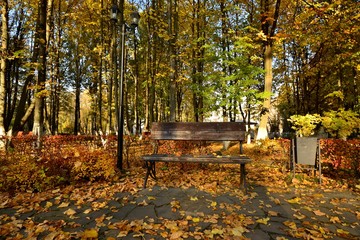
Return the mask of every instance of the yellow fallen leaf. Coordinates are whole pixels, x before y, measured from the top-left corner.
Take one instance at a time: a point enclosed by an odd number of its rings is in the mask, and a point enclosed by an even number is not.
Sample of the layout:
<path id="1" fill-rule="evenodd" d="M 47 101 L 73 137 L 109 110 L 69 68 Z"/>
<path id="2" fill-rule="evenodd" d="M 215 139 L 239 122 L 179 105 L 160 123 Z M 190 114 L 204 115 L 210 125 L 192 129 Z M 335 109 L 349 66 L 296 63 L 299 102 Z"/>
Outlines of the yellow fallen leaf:
<path id="1" fill-rule="evenodd" d="M 294 184 L 299 184 L 300 182 L 298 179 L 294 178 L 292 180 L 293 185 Z"/>
<path id="2" fill-rule="evenodd" d="M 68 207 L 69 206 L 69 202 L 63 202 L 57 207 L 61 208 Z"/>
<path id="3" fill-rule="evenodd" d="M 91 209 L 87 209 L 82 213 L 87 214 L 89 213 L 93 210 Z"/>
<path id="4" fill-rule="evenodd" d="M 212 229 L 211 233 L 215 235 L 218 234 L 219 235 L 223 234 L 223 230 L 221 229 L 213 228 L 215 229 Z"/>
<path id="5" fill-rule="evenodd" d="M 233 235 L 238 237 L 242 236 L 245 231 L 246 233 L 246 229 L 241 226 L 238 227 L 234 228 L 233 228 L 231 232 L 232 232 Z"/>
<path id="6" fill-rule="evenodd" d="M 211 203 L 211 207 L 216 207 L 217 206 L 217 202 L 213 201 Z"/>
<path id="7" fill-rule="evenodd" d="M 161 237 L 166 238 L 168 237 L 168 233 L 165 231 L 160 233 Z"/>
<path id="8" fill-rule="evenodd" d="M 349 232 L 342 229 L 337 229 L 337 233 L 341 234 L 342 235 L 348 235 L 349 233 Z"/>
<path id="9" fill-rule="evenodd" d="M 118 235 L 117 236 L 118 238 L 122 238 L 127 236 L 128 235 L 128 231 L 120 231 Z"/>
<path id="10" fill-rule="evenodd" d="M 70 209 L 67 210 L 63 213 L 69 216 L 76 214 L 76 211 L 70 208 Z"/>
<path id="11" fill-rule="evenodd" d="M 194 217 L 196 218 L 192 218 L 192 221 L 196 223 L 200 222 L 200 218 Z"/>
<path id="12" fill-rule="evenodd" d="M 156 198 L 152 196 L 148 196 L 148 200 L 156 200 Z"/>
<path id="13" fill-rule="evenodd" d="M 184 233 L 183 231 L 178 231 L 174 232 L 171 234 L 170 239 L 180 239 L 181 237 Z"/>
<path id="14" fill-rule="evenodd" d="M 49 202 L 46 202 L 45 208 L 49 208 L 54 205 L 52 203 L 48 201 Z"/>
<path id="15" fill-rule="evenodd" d="M 319 210 L 314 210 L 313 213 L 318 216 L 322 216 L 327 215 Z"/>
<path id="16" fill-rule="evenodd" d="M 98 238 L 98 233 L 96 229 L 86 229 L 83 234 L 82 239 L 87 239 Z"/>
<path id="17" fill-rule="evenodd" d="M 293 216 L 300 220 L 304 219 L 305 217 L 306 219 L 306 216 L 300 213 L 298 214 L 293 214 Z"/>
<path id="18" fill-rule="evenodd" d="M 196 197 L 191 197 L 190 200 L 193 201 L 197 201 L 199 199 Z"/>
<path id="19" fill-rule="evenodd" d="M 290 203 L 296 204 L 300 204 L 299 203 L 301 199 L 298 197 L 293 198 L 288 200 L 285 200 Z"/>
<path id="20" fill-rule="evenodd" d="M 269 220 L 271 219 L 269 218 L 264 218 L 256 220 L 256 222 L 266 225 L 267 225 Z"/>
<path id="21" fill-rule="evenodd" d="M 273 199 L 274 203 L 278 205 L 282 204 L 281 203 L 279 199 L 278 198 L 274 198 L 276 199 Z"/>
<path id="22" fill-rule="evenodd" d="M 179 227 L 178 227 L 176 222 L 167 222 L 169 223 L 165 223 L 165 227 L 170 230 L 173 231 L 178 231 Z"/>
<path id="23" fill-rule="evenodd" d="M 324 195 L 319 193 L 316 193 L 312 195 L 314 198 L 324 198 Z"/>
<path id="24" fill-rule="evenodd" d="M 311 210 L 313 209 L 308 206 L 304 206 L 303 209 L 308 210 L 309 212 L 313 211 Z"/>
<path id="25" fill-rule="evenodd" d="M 283 222 L 283 224 L 291 229 L 296 230 L 297 228 L 296 223 L 291 221 L 287 221 Z"/>
<path id="26" fill-rule="evenodd" d="M 269 210 L 268 215 L 273 216 L 278 216 L 278 213 L 274 211 L 270 211 Z"/>
<path id="27" fill-rule="evenodd" d="M 341 223 L 341 219 L 340 221 L 339 217 L 335 216 L 331 217 L 330 218 L 330 222 L 335 223 Z"/>

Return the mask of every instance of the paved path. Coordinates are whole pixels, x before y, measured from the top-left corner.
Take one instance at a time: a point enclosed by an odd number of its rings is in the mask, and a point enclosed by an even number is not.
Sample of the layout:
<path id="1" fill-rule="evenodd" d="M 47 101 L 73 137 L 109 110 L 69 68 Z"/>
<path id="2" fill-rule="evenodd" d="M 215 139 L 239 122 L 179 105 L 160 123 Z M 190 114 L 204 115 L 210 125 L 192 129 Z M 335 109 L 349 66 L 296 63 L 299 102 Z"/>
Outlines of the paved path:
<path id="1" fill-rule="evenodd" d="M 185 189 L 177 188 L 163 188 L 156 186 L 151 189 L 141 190 L 135 193 L 123 192 L 115 192 L 101 198 L 91 198 L 77 199 L 71 196 L 56 195 L 49 199 L 40 199 L 38 203 L 27 209 L 16 205 L 0 208 L 0 239 L 64 239 L 96 236 L 100 239 L 178 239 L 182 238 L 193 239 L 240 239 L 244 236 L 250 239 L 292 239 L 313 237 L 335 239 L 360 239 L 360 196 L 350 192 L 338 192 L 310 191 L 294 189 L 290 191 L 269 190 L 262 186 L 251 186 L 247 196 L 233 196 L 229 194 L 214 195 L 194 188 Z"/>

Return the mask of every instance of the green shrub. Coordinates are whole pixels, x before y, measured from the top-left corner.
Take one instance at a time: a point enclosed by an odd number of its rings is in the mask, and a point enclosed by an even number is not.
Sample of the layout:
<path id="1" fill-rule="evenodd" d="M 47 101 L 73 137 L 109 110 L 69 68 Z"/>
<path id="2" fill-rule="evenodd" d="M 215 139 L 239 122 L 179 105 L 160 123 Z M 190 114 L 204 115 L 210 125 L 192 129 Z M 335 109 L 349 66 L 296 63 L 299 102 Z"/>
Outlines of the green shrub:
<path id="1" fill-rule="evenodd" d="M 295 130 L 298 137 L 303 137 L 310 136 L 314 134 L 314 131 L 317 126 L 321 121 L 321 118 L 319 114 L 308 114 L 304 115 L 294 115 L 292 116 L 287 120 L 292 123 L 292 129 L 294 129 Z"/>
<path id="2" fill-rule="evenodd" d="M 322 124 L 327 132 L 333 137 L 340 138 L 346 138 L 352 134 L 355 129 L 359 129 L 360 127 L 360 123 L 359 114 L 356 113 L 350 110 L 345 110 L 341 108 L 337 111 L 333 111 L 325 112 L 323 117 L 322 118 Z"/>

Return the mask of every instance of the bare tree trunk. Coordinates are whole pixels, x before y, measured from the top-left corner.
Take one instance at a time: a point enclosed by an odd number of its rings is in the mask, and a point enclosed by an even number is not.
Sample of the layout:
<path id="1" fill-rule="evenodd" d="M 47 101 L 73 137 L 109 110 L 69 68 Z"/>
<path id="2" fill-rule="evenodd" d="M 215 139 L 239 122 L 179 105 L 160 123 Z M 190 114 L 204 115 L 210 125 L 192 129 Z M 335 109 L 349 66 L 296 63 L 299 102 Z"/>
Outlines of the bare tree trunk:
<path id="1" fill-rule="evenodd" d="M 173 0 L 169 0 L 168 7 L 168 32 L 170 37 L 168 53 L 169 53 L 171 69 L 170 73 L 169 94 L 169 98 L 170 122 L 175 122 L 176 118 L 176 77 L 175 73 L 176 69 L 175 54 L 175 43 L 176 39 L 174 38 L 173 27 Z"/>
<path id="2" fill-rule="evenodd" d="M 257 136 L 257 140 L 264 139 L 268 138 L 267 126 L 269 115 L 269 111 L 271 104 L 271 98 L 270 94 L 272 91 L 272 45 L 271 47 L 270 44 L 265 46 L 265 57 L 264 62 L 265 60 L 265 85 L 264 92 L 270 95 L 264 99 L 262 110 L 261 113 L 261 117 L 258 131 Z"/>
<path id="3" fill-rule="evenodd" d="M 45 95 L 44 93 L 45 89 L 46 73 L 46 24 L 47 0 L 39 0 L 38 20 L 39 30 L 39 36 L 37 45 L 39 49 L 38 72 L 38 76 L 35 97 L 34 122 L 33 129 L 33 133 L 38 136 L 38 139 L 40 139 L 43 133 L 44 115 L 44 99 Z M 41 145 L 40 141 L 38 141 L 38 147 L 42 146 Z"/>
<path id="4" fill-rule="evenodd" d="M 265 82 L 264 93 L 267 95 L 264 100 L 262 109 L 260 122 L 257 136 L 257 140 L 265 139 L 268 138 L 267 125 L 269 116 L 269 112 L 271 105 L 272 81 L 273 80 L 272 71 L 272 55 L 273 39 L 275 32 L 279 15 L 280 6 L 281 0 L 276 0 L 275 7 L 274 15 L 270 17 L 270 4 L 271 4 L 269 0 L 261 0 L 262 10 L 262 16 L 261 20 L 262 26 L 262 31 L 266 39 L 264 42 L 264 58 L 265 78 Z"/>
<path id="5" fill-rule="evenodd" d="M 2 18 L 1 20 L 2 26 L 1 33 L 2 31 L 1 39 L 2 37 L 1 56 L 0 69 L 1 67 L 0 76 L 0 150 L 4 149 L 6 144 L 2 141 L 1 137 L 5 136 L 5 128 L 4 123 L 5 123 L 4 119 L 5 115 L 5 99 L 6 91 L 5 93 L 6 77 L 7 62 L 8 46 L 8 4 L 7 0 L 3 0 L 2 2 L 1 9 L 1 14 Z"/>

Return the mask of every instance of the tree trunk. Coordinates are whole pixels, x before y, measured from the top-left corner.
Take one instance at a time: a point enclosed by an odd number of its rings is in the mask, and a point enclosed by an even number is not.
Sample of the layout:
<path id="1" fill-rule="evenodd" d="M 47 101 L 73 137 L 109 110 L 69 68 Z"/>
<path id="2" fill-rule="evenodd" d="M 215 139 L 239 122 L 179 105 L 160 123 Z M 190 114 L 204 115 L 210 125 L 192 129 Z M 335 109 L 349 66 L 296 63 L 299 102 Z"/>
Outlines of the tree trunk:
<path id="1" fill-rule="evenodd" d="M 75 68 L 76 73 L 75 78 L 75 113 L 74 130 L 74 134 L 76 135 L 80 134 L 80 103 L 81 83 L 81 61 L 78 56 L 79 56 L 78 46 L 77 48 L 75 60 L 76 70 Z"/>
<path id="2" fill-rule="evenodd" d="M 261 0 L 262 16 L 261 20 L 262 26 L 262 31 L 266 38 L 264 42 L 264 59 L 265 79 L 265 83 L 264 92 L 266 96 L 264 100 L 262 110 L 260 114 L 260 122 L 257 136 L 257 140 L 265 139 L 268 138 L 267 126 L 271 104 L 272 82 L 273 77 L 272 74 L 272 61 L 273 39 L 277 25 L 277 21 L 279 16 L 280 6 L 281 0 L 276 0 L 275 7 L 274 15 L 270 17 L 270 4 L 271 4 L 269 0 Z"/>
<path id="3" fill-rule="evenodd" d="M 5 118 L 5 99 L 6 91 L 5 93 L 6 77 L 7 62 L 8 48 L 8 4 L 7 0 L 3 0 L 5 1 L 2 1 L 1 12 L 2 19 L 1 20 L 2 26 L 1 33 L 2 31 L 1 39 L 2 37 L 1 55 L 0 69 L 1 67 L 0 75 L 0 150 L 3 150 L 5 147 L 5 143 L 3 142 L 1 138 L 6 135 L 5 134 L 5 124 L 4 126 L 5 121 L 4 116 Z"/>
<path id="4" fill-rule="evenodd" d="M 39 27 L 38 32 L 39 36 L 37 45 L 39 49 L 39 57 L 37 70 L 38 72 L 38 76 L 36 89 L 35 96 L 34 123 L 33 128 L 33 134 L 38 136 L 38 139 L 40 139 L 43 133 L 44 115 L 44 102 L 45 92 L 46 70 L 46 26 L 47 0 L 39 0 L 39 6 L 38 23 Z M 41 145 L 40 141 L 38 141 L 38 147 L 42 146 Z"/>
<path id="5" fill-rule="evenodd" d="M 257 140 L 264 139 L 268 138 L 267 126 L 269 115 L 269 111 L 271 104 L 271 97 L 270 93 L 272 92 L 272 46 L 269 44 L 265 46 L 265 60 L 264 58 L 265 64 L 264 63 L 265 69 L 265 87 L 264 92 L 269 95 L 264 99 L 262 110 L 261 113 L 261 117 L 258 131 L 257 136 Z"/>
<path id="6" fill-rule="evenodd" d="M 169 45 L 169 49 L 167 50 L 169 51 L 170 63 L 171 70 L 170 71 L 169 95 L 170 122 L 175 122 L 176 118 L 176 73 L 175 75 L 176 70 L 175 53 L 176 55 L 175 46 L 175 42 L 176 40 L 174 36 L 173 29 L 173 1 L 169 0 L 168 7 L 168 33 L 170 37 Z"/>

